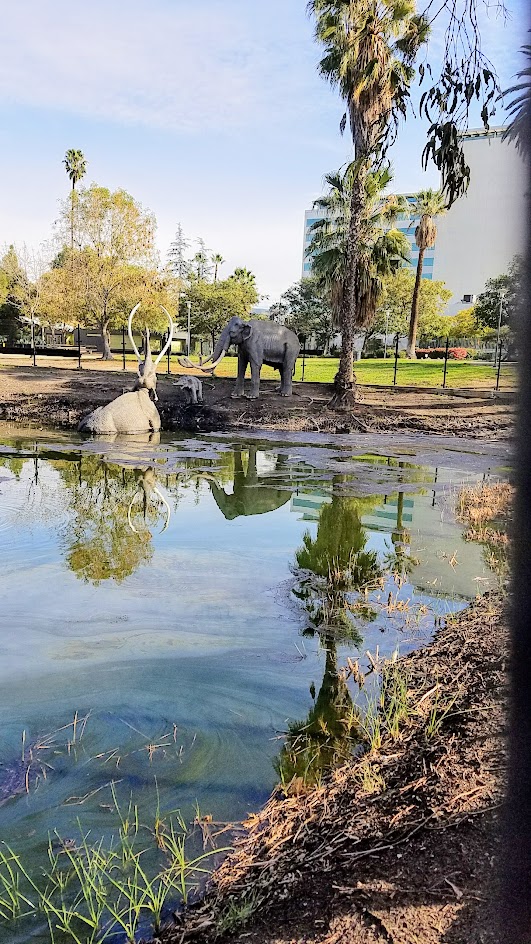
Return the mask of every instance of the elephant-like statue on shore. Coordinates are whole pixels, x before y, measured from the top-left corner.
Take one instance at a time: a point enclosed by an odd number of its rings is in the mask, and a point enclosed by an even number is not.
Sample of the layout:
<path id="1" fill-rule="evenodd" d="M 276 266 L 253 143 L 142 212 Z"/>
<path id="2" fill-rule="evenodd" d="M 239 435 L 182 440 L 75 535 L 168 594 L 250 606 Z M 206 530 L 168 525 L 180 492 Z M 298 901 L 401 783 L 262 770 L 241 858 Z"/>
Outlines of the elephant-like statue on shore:
<path id="1" fill-rule="evenodd" d="M 232 520 L 238 517 L 269 513 L 279 508 L 288 502 L 292 494 L 292 490 L 278 487 L 278 481 L 267 476 L 259 476 L 257 472 L 257 464 L 256 459 L 257 447 L 250 445 L 247 472 L 244 471 L 242 449 L 237 449 L 234 453 L 234 474 L 233 491 L 230 495 L 214 481 L 210 479 L 210 489 L 217 506 L 227 520 Z M 277 461 L 277 470 L 281 464 L 281 460 Z"/>
<path id="2" fill-rule="evenodd" d="M 97 408 L 79 422 L 78 431 L 101 435 L 130 434 L 157 432 L 161 429 L 160 413 L 152 400 L 157 400 L 156 387 L 157 379 L 156 368 L 171 342 L 173 334 L 173 322 L 168 312 L 162 307 L 169 320 L 169 333 L 167 343 L 154 362 L 151 353 L 148 328 L 145 329 L 145 355 L 143 359 L 137 349 L 131 333 L 132 318 L 140 305 L 136 305 L 131 312 L 128 321 L 128 330 L 131 343 L 138 360 L 138 376 L 132 391 L 122 394 L 106 405 Z"/>
<path id="3" fill-rule="evenodd" d="M 260 374 L 262 364 L 266 364 L 279 370 L 281 378 L 280 395 L 286 397 L 292 395 L 292 380 L 296 361 L 300 351 L 300 343 L 295 333 L 281 324 L 267 320 L 252 320 L 247 322 L 235 315 L 229 321 L 222 332 L 211 356 L 202 364 L 194 364 L 187 358 L 180 358 L 181 366 L 197 368 L 206 373 L 211 373 L 220 362 L 231 345 L 238 346 L 238 375 L 232 397 L 241 397 L 244 393 L 244 380 L 247 364 L 251 365 L 251 390 L 249 396 L 253 400 L 259 396 Z"/>

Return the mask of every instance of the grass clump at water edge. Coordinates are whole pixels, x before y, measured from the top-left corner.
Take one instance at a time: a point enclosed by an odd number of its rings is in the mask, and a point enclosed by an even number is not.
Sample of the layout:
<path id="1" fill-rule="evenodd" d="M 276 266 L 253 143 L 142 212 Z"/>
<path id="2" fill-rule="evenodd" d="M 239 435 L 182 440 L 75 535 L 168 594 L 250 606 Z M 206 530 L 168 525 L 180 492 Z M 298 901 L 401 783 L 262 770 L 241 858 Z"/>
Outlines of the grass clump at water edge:
<path id="1" fill-rule="evenodd" d="M 125 813 L 120 810 L 113 785 L 111 789 L 118 822 L 116 833 L 107 841 L 90 842 L 78 821 L 80 836 L 78 841 L 49 840 L 48 851 L 49 867 L 34 875 L 16 852 L 6 843 L 0 844 L 0 917 L 6 926 L 18 931 L 25 922 L 46 921 L 50 943 L 94 944 L 112 939 L 134 944 L 139 934 L 158 931 L 165 917 L 181 904 L 186 904 L 191 893 L 212 870 L 216 854 L 230 851 L 230 846 L 197 852 L 190 857 L 187 850 L 194 836 L 177 810 L 167 822 L 157 813 L 154 828 L 141 826 L 137 808 L 131 801 Z"/>

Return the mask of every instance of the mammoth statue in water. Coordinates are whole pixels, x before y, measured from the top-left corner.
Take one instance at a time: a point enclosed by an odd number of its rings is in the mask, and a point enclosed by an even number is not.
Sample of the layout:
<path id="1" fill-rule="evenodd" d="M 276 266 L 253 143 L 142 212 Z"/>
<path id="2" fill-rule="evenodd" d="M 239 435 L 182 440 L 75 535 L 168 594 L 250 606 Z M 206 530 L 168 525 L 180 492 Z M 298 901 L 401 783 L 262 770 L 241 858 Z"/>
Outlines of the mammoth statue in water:
<path id="1" fill-rule="evenodd" d="M 281 378 L 280 394 L 287 397 L 292 395 L 292 380 L 296 361 L 300 351 L 300 343 L 295 333 L 282 325 L 272 321 L 260 320 L 243 321 L 240 317 L 234 316 L 229 321 L 222 332 L 211 356 L 202 364 L 195 364 L 187 358 L 180 358 L 181 366 L 197 368 L 206 373 L 212 372 L 222 359 L 231 345 L 238 346 L 238 374 L 232 397 L 243 397 L 245 371 L 249 363 L 251 367 L 251 390 L 249 397 L 254 399 L 259 397 L 260 374 L 261 368 L 264 363 L 279 370 Z"/>
<path id="2" fill-rule="evenodd" d="M 247 472 L 245 472 L 243 462 L 243 454 L 241 449 L 234 449 L 234 469 L 233 492 L 228 494 L 217 483 L 214 477 L 204 475 L 210 482 L 211 493 L 220 511 L 227 520 L 233 520 L 241 516 L 249 516 L 268 513 L 277 509 L 286 504 L 290 500 L 293 490 L 282 486 L 279 474 L 282 468 L 283 462 L 281 457 L 277 460 L 275 476 L 259 476 L 257 468 L 257 447 L 252 444 L 249 448 Z"/>
<path id="3" fill-rule="evenodd" d="M 169 320 L 169 333 L 167 343 L 154 362 L 151 353 L 148 328 L 146 327 L 144 360 L 140 355 L 133 340 L 131 331 L 132 319 L 139 306 L 138 304 L 129 314 L 128 329 L 131 342 L 139 363 L 138 368 L 138 375 L 133 391 L 122 394 L 106 405 L 98 408 L 82 419 L 78 427 L 79 431 L 102 435 L 147 433 L 151 431 L 158 432 L 161 426 L 160 414 L 153 400 L 157 400 L 156 389 L 157 376 L 156 368 L 171 343 L 173 332 L 173 323 L 171 317 L 165 308 L 161 306 Z"/>
<path id="4" fill-rule="evenodd" d="M 167 500 L 157 485 L 156 469 L 149 467 L 143 471 L 139 487 L 133 496 L 129 504 L 127 517 L 129 526 L 133 532 L 138 533 L 138 530 L 133 523 L 132 516 L 133 508 L 139 497 L 142 503 L 143 517 L 145 522 L 150 504 L 154 503 L 155 496 L 159 498 L 165 509 L 166 515 L 166 520 L 160 532 L 162 534 L 167 528 L 170 522 L 171 514 L 171 508 Z"/>

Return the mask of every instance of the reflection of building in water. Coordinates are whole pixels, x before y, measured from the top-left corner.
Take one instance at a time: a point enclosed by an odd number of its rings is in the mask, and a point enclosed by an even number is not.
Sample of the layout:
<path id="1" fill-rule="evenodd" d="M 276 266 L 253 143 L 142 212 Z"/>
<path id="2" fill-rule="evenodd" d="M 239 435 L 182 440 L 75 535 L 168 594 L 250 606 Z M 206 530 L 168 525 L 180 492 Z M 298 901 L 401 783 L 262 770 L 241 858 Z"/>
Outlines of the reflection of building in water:
<path id="1" fill-rule="evenodd" d="M 318 521 L 321 508 L 324 504 L 332 503 L 331 495 L 322 490 L 313 490 L 310 492 L 307 491 L 294 493 L 291 498 L 290 511 L 301 515 L 301 520 L 306 521 Z"/>
<path id="2" fill-rule="evenodd" d="M 364 514 L 362 510 L 360 515 L 363 526 L 370 531 L 382 531 L 391 533 L 402 526 L 409 526 L 413 519 L 414 497 L 409 495 L 402 498 L 402 506 L 400 510 L 398 494 L 390 497 L 384 495 L 383 503 Z M 292 495 L 290 507 L 290 511 L 301 515 L 301 521 L 318 521 L 321 508 L 332 501 L 331 495 L 323 490 L 301 491 Z"/>
<path id="3" fill-rule="evenodd" d="M 415 562 L 409 579 L 418 593 L 425 593 L 431 596 L 444 596 L 467 600 L 473 598 L 470 589 L 475 579 L 477 592 L 489 588 L 491 575 L 485 564 L 482 545 L 463 541 L 463 528 L 453 521 L 451 511 L 441 503 L 441 496 L 432 489 L 426 488 L 414 494 L 399 491 L 380 498 L 380 503 L 368 506 L 366 495 L 360 503 L 360 520 L 368 536 L 368 546 L 384 554 L 388 551 L 407 556 Z M 320 510 L 332 501 L 331 494 L 324 489 L 299 491 L 291 497 L 290 510 L 309 523 L 318 522 Z M 433 483 L 450 482 L 455 473 L 451 470 L 434 470 Z"/>

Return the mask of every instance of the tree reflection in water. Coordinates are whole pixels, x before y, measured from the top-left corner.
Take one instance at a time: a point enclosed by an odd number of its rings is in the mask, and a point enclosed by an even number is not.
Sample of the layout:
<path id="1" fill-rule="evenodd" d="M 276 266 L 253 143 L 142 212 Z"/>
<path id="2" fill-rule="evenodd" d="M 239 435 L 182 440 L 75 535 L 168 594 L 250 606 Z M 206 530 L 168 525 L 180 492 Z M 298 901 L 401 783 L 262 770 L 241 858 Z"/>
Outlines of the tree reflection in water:
<path id="1" fill-rule="evenodd" d="M 97 585 L 106 580 L 112 580 L 119 583 L 132 574 L 142 565 L 149 563 L 153 555 L 151 528 L 168 519 L 169 508 L 156 485 L 156 475 L 153 469 L 127 469 L 105 463 L 97 457 L 80 457 L 78 464 L 67 463 L 60 473 L 68 489 L 71 516 L 62 530 L 62 542 L 67 564 L 80 579 Z"/>
<path id="2" fill-rule="evenodd" d="M 356 608 L 356 616 L 353 615 L 349 594 L 374 584 L 382 576 L 376 552 L 366 549 L 367 535 L 362 526 L 360 513 L 374 506 L 378 498 L 360 499 L 342 496 L 338 489 L 341 480 L 335 479 L 332 502 L 321 507 L 316 538 L 305 532 L 303 545 L 296 553 L 296 572 L 298 579 L 294 592 L 311 620 L 304 635 L 318 633 L 326 653 L 324 675 L 316 698 L 313 684 L 311 690 L 314 704 L 306 720 L 290 724 L 284 746 L 275 762 L 275 768 L 284 787 L 294 790 L 317 783 L 325 771 L 347 759 L 357 741 L 358 727 L 358 714 L 354 706 L 346 683 L 337 666 L 337 644 L 347 640 L 359 647 L 363 641 L 357 620 L 375 617 L 370 607 Z"/>

